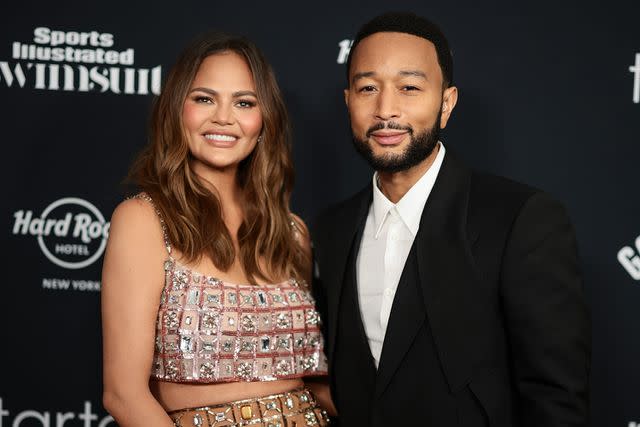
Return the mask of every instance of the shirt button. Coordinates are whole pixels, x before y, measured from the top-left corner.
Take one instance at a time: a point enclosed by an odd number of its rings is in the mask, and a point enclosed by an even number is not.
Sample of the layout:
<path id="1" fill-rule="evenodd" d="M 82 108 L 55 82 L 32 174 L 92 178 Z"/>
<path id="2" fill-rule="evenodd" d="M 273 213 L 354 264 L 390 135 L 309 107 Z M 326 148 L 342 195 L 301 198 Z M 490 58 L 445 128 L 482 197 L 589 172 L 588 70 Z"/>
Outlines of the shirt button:
<path id="1" fill-rule="evenodd" d="M 386 298 L 390 298 L 391 297 L 393 292 L 392 293 L 392 289 L 388 288 L 387 287 L 384 291 L 384 295 Z"/>

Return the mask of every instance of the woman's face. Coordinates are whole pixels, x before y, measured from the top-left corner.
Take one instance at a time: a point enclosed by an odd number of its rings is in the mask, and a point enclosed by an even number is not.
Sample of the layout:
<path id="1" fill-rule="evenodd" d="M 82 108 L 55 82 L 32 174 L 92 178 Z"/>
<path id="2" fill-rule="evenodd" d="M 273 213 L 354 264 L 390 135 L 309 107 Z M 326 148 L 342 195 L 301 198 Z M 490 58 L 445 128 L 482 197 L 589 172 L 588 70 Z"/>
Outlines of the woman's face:
<path id="1" fill-rule="evenodd" d="M 208 56 L 203 60 L 194 79 L 183 106 L 182 118 L 193 160 L 192 166 L 196 172 L 203 172 L 210 168 L 221 170 L 236 169 L 239 163 L 251 153 L 255 146 L 262 127 L 262 113 L 257 101 L 256 89 L 251 71 L 243 58 L 234 52 L 222 52 Z"/>

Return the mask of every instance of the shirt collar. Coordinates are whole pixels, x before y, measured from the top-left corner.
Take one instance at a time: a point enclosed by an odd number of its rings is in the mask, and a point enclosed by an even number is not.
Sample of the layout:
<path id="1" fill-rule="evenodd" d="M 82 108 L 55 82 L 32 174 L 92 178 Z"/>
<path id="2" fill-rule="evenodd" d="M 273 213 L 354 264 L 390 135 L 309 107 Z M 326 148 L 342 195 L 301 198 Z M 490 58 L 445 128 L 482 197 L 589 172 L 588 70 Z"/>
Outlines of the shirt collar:
<path id="1" fill-rule="evenodd" d="M 433 163 L 423 175 L 395 205 L 382 193 L 377 184 L 378 176 L 377 171 L 373 177 L 373 214 L 376 232 L 374 237 L 377 239 L 387 218 L 390 214 L 391 210 L 395 208 L 396 212 L 412 234 L 415 237 L 419 228 L 420 220 L 425 205 L 436 179 L 445 155 L 445 149 L 443 143 L 439 142 L 439 151 Z"/>

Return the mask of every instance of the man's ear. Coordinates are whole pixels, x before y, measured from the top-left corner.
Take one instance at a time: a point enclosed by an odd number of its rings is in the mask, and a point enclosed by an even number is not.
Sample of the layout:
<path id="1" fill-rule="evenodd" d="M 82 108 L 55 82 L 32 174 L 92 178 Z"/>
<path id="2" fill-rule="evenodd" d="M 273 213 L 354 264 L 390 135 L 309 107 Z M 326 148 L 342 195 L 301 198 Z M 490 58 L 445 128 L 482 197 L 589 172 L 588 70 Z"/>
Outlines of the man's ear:
<path id="1" fill-rule="evenodd" d="M 344 97 L 345 103 L 348 109 L 349 105 L 349 88 L 345 88 L 347 89 L 344 89 Z"/>
<path id="2" fill-rule="evenodd" d="M 441 129 L 445 128 L 451 115 L 451 114 L 457 103 L 458 95 L 458 91 L 456 86 L 450 86 L 443 91 L 442 108 L 440 121 L 440 125 Z"/>

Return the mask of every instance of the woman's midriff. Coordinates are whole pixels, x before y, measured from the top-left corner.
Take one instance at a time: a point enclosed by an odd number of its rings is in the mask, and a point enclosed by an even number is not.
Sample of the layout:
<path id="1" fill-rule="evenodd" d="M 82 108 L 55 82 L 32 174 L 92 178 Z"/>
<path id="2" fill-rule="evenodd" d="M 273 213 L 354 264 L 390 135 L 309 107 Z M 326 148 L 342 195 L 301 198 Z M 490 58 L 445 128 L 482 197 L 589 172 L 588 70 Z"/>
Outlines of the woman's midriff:
<path id="1" fill-rule="evenodd" d="M 303 386 L 302 378 L 272 381 L 238 382 L 207 384 L 176 383 L 154 380 L 150 380 L 150 390 L 166 411 L 203 406 L 211 406 L 228 402 L 286 392 Z"/>

